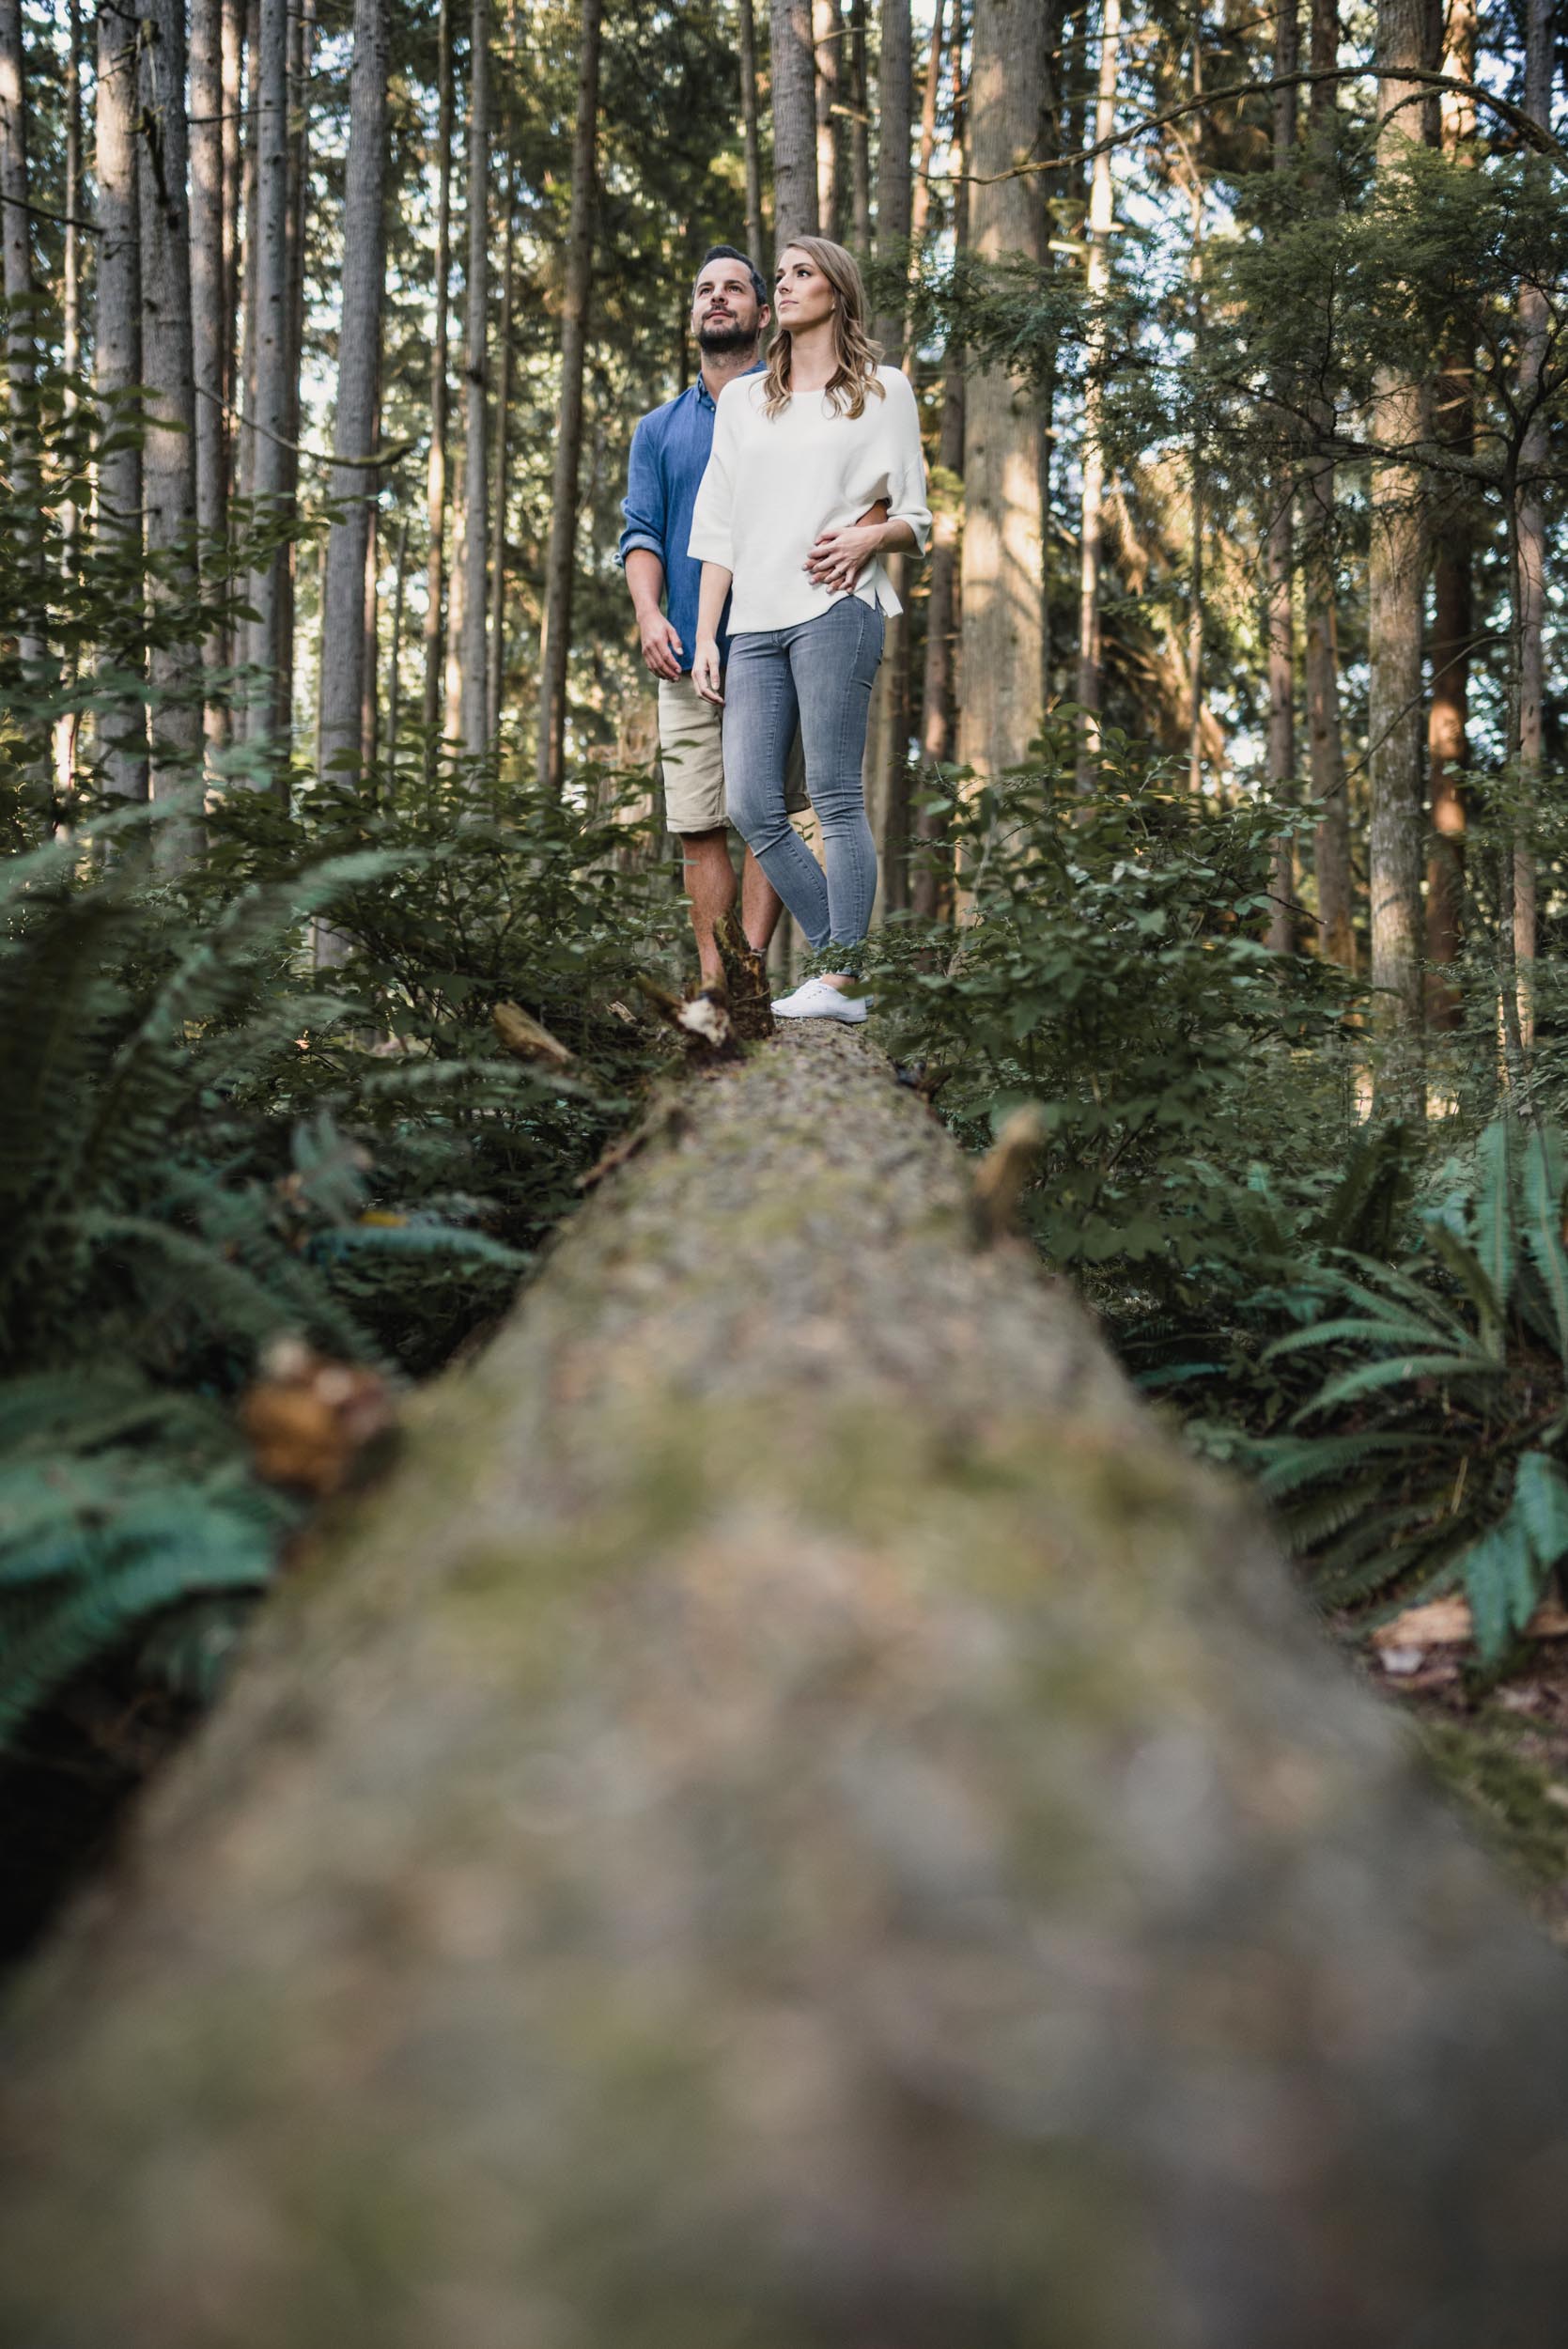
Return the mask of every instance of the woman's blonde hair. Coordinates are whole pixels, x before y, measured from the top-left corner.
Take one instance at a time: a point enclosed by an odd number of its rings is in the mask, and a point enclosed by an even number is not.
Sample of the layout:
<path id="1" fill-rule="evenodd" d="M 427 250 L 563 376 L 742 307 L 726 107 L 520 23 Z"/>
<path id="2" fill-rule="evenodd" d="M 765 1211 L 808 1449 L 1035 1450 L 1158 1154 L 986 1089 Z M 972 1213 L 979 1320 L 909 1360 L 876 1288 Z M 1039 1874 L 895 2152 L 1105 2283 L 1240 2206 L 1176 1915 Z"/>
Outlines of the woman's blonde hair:
<path id="1" fill-rule="evenodd" d="M 866 332 L 864 288 L 853 254 L 834 241 L 812 234 L 784 238 L 779 251 L 794 249 L 803 254 L 828 281 L 836 297 L 833 318 L 836 365 L 825 392 L 835 412 L 856 420 L 863 412 L 868 388 L 883 398 L 887 396 L 875 372 L 882 352 Z M 792 395 L 792 334 L 781 323 L 770 344 L 765 383 L 765 410 L 769 418 L 781 412 Z"/>

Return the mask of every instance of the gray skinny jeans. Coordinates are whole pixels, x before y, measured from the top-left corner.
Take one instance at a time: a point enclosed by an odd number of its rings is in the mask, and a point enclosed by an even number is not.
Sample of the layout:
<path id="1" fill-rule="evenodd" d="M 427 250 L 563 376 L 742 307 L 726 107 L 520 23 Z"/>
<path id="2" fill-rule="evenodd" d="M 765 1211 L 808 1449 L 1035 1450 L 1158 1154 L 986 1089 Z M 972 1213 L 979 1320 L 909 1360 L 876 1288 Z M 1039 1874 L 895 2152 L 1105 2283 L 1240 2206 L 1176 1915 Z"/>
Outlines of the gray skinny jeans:
<path id="1" fill-rule="evenodd" d="M 877 879 L 876 849 L 864 805 L 862 765 L 871 693 L 883 646 L 884 623 L 880 610 L 848 595 L 814 619 L 788 627 L 737 634 L 731 641 L 724 686 L 723 754 L 728 813 L 818 957 L 832 946 L 832 968 L 858 972 L 858 949 L 869 926 Z M 807 791 L 820 824 L 827 875 L 790 822 L 785 803 L 786 766 L 798 724 L 803 749 Z"/>

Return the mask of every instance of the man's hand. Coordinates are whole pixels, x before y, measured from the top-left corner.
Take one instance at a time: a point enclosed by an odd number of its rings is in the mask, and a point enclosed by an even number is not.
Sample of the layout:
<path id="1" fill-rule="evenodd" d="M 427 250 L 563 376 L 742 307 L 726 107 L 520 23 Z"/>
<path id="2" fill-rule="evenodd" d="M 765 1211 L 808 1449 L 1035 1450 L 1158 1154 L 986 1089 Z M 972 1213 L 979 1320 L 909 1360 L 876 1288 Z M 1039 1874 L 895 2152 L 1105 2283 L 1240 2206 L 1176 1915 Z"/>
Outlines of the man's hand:
<path id="1" fill-rule="evenodd" d="M 680 657 L 684 649 L 678 634 L 663 613 L 656 609 L 639 615 L 642 652 L 646 667 L 657 677 L 675 681 L 680 675 Z"/>
<path id="2" fill-rule="evenodd" d="M 867 563 L 879 552 L 884 537 L 881 522 L 859 522 L 821 534 L 810 550 L 804 568 L 815 583 L 834 591 L 852 591 Z"/>
<path id="3" fill-rule="evenodd" d="M 693 684 L 699 696 L 722 708 L 723 697 L 721 688 L 721 663 L 717 640 L 712 637 L 699 637 L 694 657 L 691 674 Z"/>

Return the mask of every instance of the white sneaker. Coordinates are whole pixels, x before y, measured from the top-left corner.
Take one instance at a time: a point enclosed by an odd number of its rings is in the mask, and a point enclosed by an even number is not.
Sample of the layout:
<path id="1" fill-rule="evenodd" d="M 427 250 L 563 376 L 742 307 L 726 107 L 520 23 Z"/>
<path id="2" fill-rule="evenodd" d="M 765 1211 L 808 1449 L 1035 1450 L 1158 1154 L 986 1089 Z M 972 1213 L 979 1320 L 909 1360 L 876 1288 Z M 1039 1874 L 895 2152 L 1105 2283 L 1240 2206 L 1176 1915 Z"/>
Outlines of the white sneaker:
<path id="1" fill-rule="evenodd" d="M 864 995 L 850 995 L 821 979 L 811 979 L 788 995 L 773 1002 L 771 1007 L 776 1018 L 831 1018 L 853 1025 L 864 1022 L 872 998 Z"/>

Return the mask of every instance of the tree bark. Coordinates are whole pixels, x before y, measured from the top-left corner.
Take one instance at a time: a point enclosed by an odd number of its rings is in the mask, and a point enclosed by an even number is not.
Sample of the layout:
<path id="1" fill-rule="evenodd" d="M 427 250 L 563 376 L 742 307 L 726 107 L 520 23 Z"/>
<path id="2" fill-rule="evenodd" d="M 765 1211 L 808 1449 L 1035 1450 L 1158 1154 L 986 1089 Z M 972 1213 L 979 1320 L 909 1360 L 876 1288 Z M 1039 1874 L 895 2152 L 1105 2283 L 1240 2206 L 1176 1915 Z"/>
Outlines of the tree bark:
<path id="1" fill-rule="evenodd" d="M 1071 1297 L 1014 1246 L 972 1251 L 969 1167 L 862 1038 L 824 1023 L 684 1094 L 677 1115 L 584 1209 L 483 1361 L 426 1396 L 388 1482 L 341 1519 L 262 1624 L 218 1719 L 146 1803 L 126 1864 L 30 1979 L 8 2020 L 0 2322 L 12 2341 L 256 2349 L 345 2338 L 391 2349 L 527 2341 L 533 2349 L 1070 2343 L 1072 2349 L 1386 2349 L 1396 2340 L 1526 2349 L 1557 2338 L 1568 2272 L 1558 2208 L 1568 2037 L 1560 1957 L 1449 1812 L 1398 1723 L 1333 1653 L 1254 1513 L 1146 1416 Z"/>
<path id="2" fill-rule="evenodd" d="M 82 30 L 80 0 L 68 0 L 64 102 L 64 200 L 62 313 L 63 414 L 68 424 L 80 412 L 75 384 L 82 364 L 82 320 L 81 220 L 83 210 L 81 67 Z M 65 808 L 73 795 L 77 725 L 77 713 L 68 709 L 55 722 L 54 731 L 54 774 L 56 807 Z M 63 502 L 60 520 L 63 563 L 69 574 L 78 562 L 79 515 L 73 502 Z M 77 663 L 74 655 L 68 657 L 67 676 L 74 677 Z"/>
<path id="3" fill-rule="evenodd" d="M 1041 718 L 1043 518 L 1041 513 L 1037 406 L 1028 386 L 1000 366 L 971 374 L 966 393 L 959 758 L 983 778 L 1024 761 Z M 982 261 L 995 266 L 1013 256 L 1039 265 L 1044 244 L 1039 176 L 1000 177 L 1033 156 L 1039 137 L 1044 69 L 1043 0 L 975 0 L 968 121 L 971 248 Z"/>
<path id="4" fill-rule="evenodd" d="M 824 236 L 840 237 L 836 107 L 839 98 L 841 23 L 838 0 L 813 0 L 812 10 L 815 84 L 815 160 L 818 217 Z"/>
<path id="5" fill-rule="evenodd" d="M 290 0 L 288 14 L 288 135 L 287 190 L 287 347 L 285 363 L 285 447 L 282 453 L 281 508 L 291 526 L 298 515 L 300 474 L 299 444 L 303 419 L 302 381 L 305 315 L 305 262 L 311 182 L 309 159 L 311 80 L 314 54 L 316 0 Z M 286 743 L 293 732 L 297 577 L 301 545 L 292 528 L 281 565 L 278 613 L 278 731 Z"/>
<path id="6" fill-rule="evenodd" d="M 965 353 L 955 334 L 946 350 L 932 536 L 920 734 L 923 765 L 933 770 L 951 762 L 954 755 L 954 708 L 958 625 L 956 602 L 962 504 L 954 488 L 962 481 L 965 443 Z M 941 854 L 947 811 L 930 787 L 922 791 L 914 827 L 918 849 L 909 888 L 913 912 L 926 919 L 939 918 L 951 910 L 954 876 L 951 853 Z M 951 55 L 955 245 L 961 251 L 969 241 L 969 201 L 963 70 L 962 8 L 955 0 L 950 46 Z"/>
<path id="7" fill-rule="evenodd" d="M 1434 515 L 1434 607 L 1431 644 L 1432 684 L 1428 723 L 1429 796 L 1434 837 L 1426 870 L 1427 1025 L 1451 1031 L 1460 1024 L 1462 1003 L 1458 989 L 1443 975 L 1459 952 L 1465 872 L 1467 812 L 1458 777 L 1467 764 L 1467 688 L 1474 625 L 1472 578 L 1474 521 L 1462 489 Z M 1459 325 L 1446 349 L 1434 397 L 1434 436 L 1463 456 L 1474 455 L 1476 319 L 1472 316 Z M 1477 12 L 1473 0 L 1451 0 L 1443 70 L 1464 81 L 1474 82 L 1477 60 Z M 1463 92 L 1444 92 L 1440 116 L 1442 145 L 1452 159 L 1475 165 L 1476 101 Z"/>
<path id="8" fill-rule="evenodd" d="M 867 0 L 849 0 L 850 86 L 849 165 L 850 179 L 850 241 L 860 256 L 869 255 L 872 249 L 872 210 L 869 130 L 870 126 L 869 75 L 867 54 Z"/>
<path id="9" fill-rule="evenodd" d="M 935 0 L 925 70 L 923 83 L 917 169 L 911 190 L 909 222 L 912 275 L 918 272 L 920 250 L 924 240 L 930 209 L 930 175 L 935 147 L 939 96 L 942 67 L 944 0 Z"/>
<path id="10" fill-rule="evenodd" d="M 146 0 L 140 25 L 140 157 L 137 179 L 141 241 L 141 360 L 148 390 L 143 453 L 143 499 L 151 606 L 187 603 L 197 594 L 195 408 L 193 366 L 185 0 Z M 199 649 L 188 642 L 159 644 L 155 635 L 147 663 L 155 699 L 151 726 L 150 794 L 154 801 L 174 801 L 193 815 L 199 801 L 203 733 Z M 182 821 L 163 827 L 158 835 L 162 858 L 175 867 L 188 857 L 194 843 L 191 825 Z"/>
<path id="11" fill-rule="evenodd" d="M 101 0 L 97 17 L 95 170 L 99 226 L 94 333 L 94 387 L 99 401 L 120 414 L 142 380 L 139 210 L 137 190 L 136 101 L 136 44 L 134 23 Z M 140 440 L 128 435 L 108 446 L 99 461 L 97 491 L 99 535 L 126 585 L 128 605 L 139 612 L 142 593 L 142 471 Z M 148 796 L 146 705 L 139 692 L 99 714 L 98 732 L 105 792 L 121 800 L 144 801 Z M 141 658 L 139 648 L 115 647 L 121 668 Z"/>
<path id="12" fill-rule="evenodd" d="M 1313 848 L 1321 954 L 1348 972 L 1356 966 L 1350 831 L 1338 685 L 1335 466 L 1332 458 L 1315 452 L 1303 474 L 1305 627 L 1304 663 L 1310 780 L 1316 817 Z M 1338 113 L 1333 83 L 1325 77 L 1310 85 L 1308 139 L 1312 163 L 1312 201 L 1322 210 L 1337 204 L 1336 157 Z M 1339 0 L 1311 0 L 1309 68 L 1313 74 L 1327 77 L 1338 67 Z M 1331 404 L 1309 389 L 1307 409 L 1315 436 L 1323 443 L 1332 435 L 1334 417 Z"/>
<path id="13" fill-rule="evenodd" d="M 1516 755 L 1523 799 L 1528 811 L 1540 788 L 1544 754 L 1545 644 L 1546 547 L 1545 490 L 1549 460 L 1549 436 L 1542 387 L 1550 332 L 1548 296 L 1543 286 L 1528 280 L 1521 285 L 1518 299 L 1519 350 L 1517 397 L 1520 413 L 1528 419 L 1519 449 L 1519 484 L 1515 521 Z M 1528 837 L 1521 834 L 1514 848 L 1514 942 L 1521 1041 L 1526 1050 L 1534 1042 L 1534 967 L 1537 950 L 1537 885 L 1534 857 Z M 1554 32 L 1553 0 L 1527 0 L 1524 109 L 1538 124 L 1550 129 Z M 1526 171 L 1539 181 L 1540 164 L 1527 159 Z"/>
<path id="14" fill-rule="evenodd" d="M 596 194 L 596 142 L 601 0 L 581 0 L 578 89 L 562 337 L 560 417 L 555 450 L 544 620 L 540 646 L 541 701 L 536 772 L 540 788 L 558 794 L 564 772 L 567 676 L 576 552 L 578 493 L 583 413 L 583 380 L 592 279 L 594 210 Z"/>
<path id="15" fill-rule="evenodd" d="M 768 274 L 768 256 L 764 223 L 762 173 L 758 106 L 755 24 L 753 0 L 738 0 L 739 60 L 740 91 L 746 189 L 746 230 L 748 250 L 754 266 Z"/>
<path id="16" fill-rule="evenodd" d="M 1266 551 L 1267 591 L 1266 613 L 1268 709 L 1266 757 L 1268 783 L 1276 800 L 1282 800 L 1294 787 L 1296 756 L 1293 587 L 1295 566 L 1294 509 L 1296 468 L 1289 458 L 1278 469 L 1273 486 Z M 1274 73 L 1281 85 L 1273 97 L 1273 169 L 1278 176 L 1289 175 L 1296 165 L 1297 91 L 1293 80 L 1298 65 L 1298 19 L 1296 0 L 1276 0 Z M 1284 954 L 1294 951 L 1296 883 L 1294 849 L 1290 835 L 1281 835 L 1274 847 L 1267 942 L 1273 952 Z"/>
<path id="17" fill-rule="evenodd" d="M 468 240 L 464 404 L 465 434 L 465 503 L 463 625 L 461 639 L 461 733 L 464 751 L 474 756 L 486 748 L 489 469 L 488 464 L 489 360 L 488 355 L 489 272 L 489 13 L 488 0 L 474 0 L 472 18 L 468 182 Z"/>
<path id="18" fill-rule="evenodd" d="M 250 76 L 252 125 L 256 146 L 254 226 L 247 221 L 246 272 L 255 277 L 254 387 L 250 393 L 253 496 L 261 521 L 280 521 L 287 493 L 288 475 L 284 446 L 289 412 L 289 361 L 292 340 L 287 210 L 288 152 L 287 0 L 259 0 L 254 70 Z M 262 672 L 247 731 L 250 736 L 286 753 L 287 743 L 278 743 L 283 700 L 280 677 L 284 553 L 281 548 L 251 570 L 246 598 L 256 615 L 248 631 L 247 659 Z"/>
<path id="19" fill-rule="evenodd" d="M 873 319 L 872 330 L 884 364 L 901 367 L 906 358 L 907 257 L 911 214 L 910 157 L 913 96 L 910 0 L 883 0 L 878 75 L 879 136 L 877 184 L 877 257 L 883 272 L 897 264 L 896 290 Z M 868 815 L 878 848 L 877 909 L 902 909 L 908 901 L 908 764 L 910 677 L 908 612 L 888 620 L 868 738 L 867 772 Z M 908 567 L 902 553 L 893 553 L 887 562 L 890 583 L 901 602 L 906 602 Z"/>
<path id="20" fill-rule="evenodd" d="M 427 486 L 427 552 L 423 720 L 431 757 L 442 715 L 445 541 L 448 455 L 448 369 L 451 253 L 451 200 L 454 98 L 452 0 L 440 0 L 438 37 L 438 115 L 436 137 L 438 187 L 429 444 Z"/>
<path id="21" fill-rule="evenodd" d="M 332 492 L 343 514 L 331 527 L 326 547 L 322 626 L 323 659 L 320 707 L 321 756 L 349 774 L 358 770 L 365 755 L 361 716 L 365 691 L 365 577 L 376 478 L 363 461 L 373 454 L 380 376 L 385 260 L 383 229 L 389 28 L 385 0 L 355 0 L 344 206 L 334 456 L 356 461 L 333 471 Z"/>
<path id="22" fill-rule="evenodd" d="M 222 356 L 222 393 L 227 411 L 239 404 L 238 332 L 241 271 L 239 246 L 242 179 L 242 127 L 245 10 L 244 0 L 221 0 L 221 27 L 223 220 L 222 270 L 225 294 Z M 232 414 L 225 412 L 223 420 L 225 441 L 225 479 L 232 482 L 235 436 Z"/>
<path id="23" fill-rule="evenodd" d="M 883 0 L 878 73 L 878 139 L 876 230 L 877 260 L 884 265 L 902 258 L 909 239 L 911 217 L 910 155 L 913 106 L 912 46 L 909 0 Z M 876 315 L 872 330 L 886 364 L 900 367 L 904 363 L 907 305 L 894 298 Z"/>
<path id="24" fill-rule="evenodd" d="M 224 0 L 192 0 L 190 75 L 191 293 L 195 445 L 195 512 L 203 568 L 221 574 L 228 497 L 225 401 L 225 348 L 230 306 L 225 262 L 224 75 Z M 210 745 L 220 746 L 225 736 L 226 700 L 208 695 L 203 726 Z M 227 651 L 220 631 L 214 630 L 204 646 L 204 661 L 210 670 L 224 666 Z"/>
<path id="25" fill-rule="evenodd" d="M 3 289 L 8 302 L 19 302 L 35 291 L 32 263 L 24 33 L 20 0 L 0 0 L 0 249 L 3 253 Z M 37 328 L 31 317 L 12 312 L 6 330 L 8 397 L 12 418 L 25 417 L 35 376 Z M 20 439 L 13 462 L 21 507 L 38 512 L 39 477 Z M 17 653 L 24 667 L 41 661 L 46 649 L 40 633 L 25 628 L 17 637 Z"/>
<path id="26" fill-rule="evenodd" d="M 500 730 L 505 662 L 506 555 L 506 522 L 508 467 L 508 424 L 512 387 L 515 287 L 514 242 L 519 178 L 514 158 L 509 168 L 502 264 L 503 292 L 499 344 L 494 428 L 492 499 L 493 510 L 493 549 L 490 582 L 491 604 L 488 651 L 487 699 L 487 735 L 493 739 Z"/>
<path id="27" fill-rule="evenodd" d="M 770 0 L 771 70 L 774 153 L 774 225 L 776 248 L 781 251 L 792 235 L 819 233 L 819 217 L 815 154 L 815 76 L 811 0 Z"/>
<path id="28" fill-rule="evenodd" d="M 234 405 L 241 412 L 236 438 L 238 484 L 241 499 L 248 506 L 255 493 L 257 319 L 258 230 L 257 209 L 259 151 L 261 135 L 260 55 L 260 0 L 246 0 L 242 49 L 244 76 L 240 212 L 236 234 L 236 249 L 241 289 Z M 237 649 L 248 659 L 249 623 L 241 624 Z"/>
<path id="29" fill-rule="evenodd" d="M 1086 279 L 1091 313 L 1087 342 L 1083 427 L 1078 677 L 1076 696 L 1082 713 L 1077 783 L 1081 790 L 1093 786 L 1100 736 L 1099 718 L 1102 706 L 1102 638 L 1100 608 L 1104 523 L 1103 366 L 1104 332 L 1094 312 L 1105 302 L 1110 287 L 1110 240 L 1114 220 L 1110 153 L 1104 148 L 1114 129 L 1121 22 L 1120 0 L 1103 0 L 1094 135 L 1097 151 L 1094 162 L 1088 224 Z"/>
<path id="30" fill-rule="evenodd" d="M 1369 660 L 1368 759 L 1371 797 L 1369 840 L 1371 970 L 1375 1015 L 1391 1054 L 1385 1087 L 1396 1110 L 1414 1110 L 1420 1096 L 1423 838 L 1421 807 L 1422 630 L 1427 549 L 1420 484 L 1405 455 L 1421 438 L 1423 425 L 1421 386 L 1395 368 L 1384 366 L 1374 382 L 1368 602 Z M 1422 132 L 1421 87 L 1402 70 L 1424 65 L 1425 0 L 1377 0 L 1377 179 L 1386 187 Z"/>

